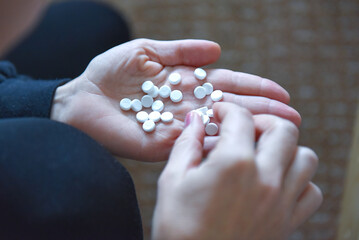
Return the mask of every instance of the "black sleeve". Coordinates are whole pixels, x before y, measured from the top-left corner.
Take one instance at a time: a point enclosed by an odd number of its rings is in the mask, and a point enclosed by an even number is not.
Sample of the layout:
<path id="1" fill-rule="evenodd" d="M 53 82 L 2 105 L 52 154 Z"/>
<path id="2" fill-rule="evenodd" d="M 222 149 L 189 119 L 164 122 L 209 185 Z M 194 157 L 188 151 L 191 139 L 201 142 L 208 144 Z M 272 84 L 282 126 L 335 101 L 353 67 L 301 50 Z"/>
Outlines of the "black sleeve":
<path id="1" fill-rule="evenodd" d="M 3 60 L 0 64 L 0 118 L 30 117 L 36 117 L 49 118 L 54 94 L 57 87 L 64 84 L 71 79 L 51 80 L 35 80 L 29 77 L 17 74 L 15 67 L 10 63 Z"/>

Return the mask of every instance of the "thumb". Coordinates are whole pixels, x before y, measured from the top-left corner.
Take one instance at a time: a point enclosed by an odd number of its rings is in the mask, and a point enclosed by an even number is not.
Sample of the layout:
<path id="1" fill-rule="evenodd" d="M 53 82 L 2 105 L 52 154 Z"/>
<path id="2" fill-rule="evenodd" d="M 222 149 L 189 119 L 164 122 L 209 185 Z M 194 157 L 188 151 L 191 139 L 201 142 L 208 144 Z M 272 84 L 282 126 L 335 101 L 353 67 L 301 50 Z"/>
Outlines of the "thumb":
<path id="1" fill-rule="evenodd" d="M 197 66 L 202 66 L 214 63 L 219 59 L 221 51 L 220 46 L 216 43 L 211 41 L 203 40 L 195 40 L 190 39 L 186 40 L 163 41 L 149 40 L 148 44 L 154 49 L 154 56 L 150 56 L 151 60 L 161 63 L 163 65 L 171 66 L 178 65 L 183 65 L 196 67 Z"/>
<path id="2" fill-rule="evenodd" d="M 204 134 L 204 126 L 201 117 L 194 111 L 192 111 L 187 114 L 185 124 L 186 122 L 186 126 L 182 134 L 178 138 L 175 143 L 173 148 L 168 162 L 165 171 L 172 171 L 172 170 L 176 172 L 185 173 L 188 169 L 198 165 L 202 159 L 203 144 Z"/>

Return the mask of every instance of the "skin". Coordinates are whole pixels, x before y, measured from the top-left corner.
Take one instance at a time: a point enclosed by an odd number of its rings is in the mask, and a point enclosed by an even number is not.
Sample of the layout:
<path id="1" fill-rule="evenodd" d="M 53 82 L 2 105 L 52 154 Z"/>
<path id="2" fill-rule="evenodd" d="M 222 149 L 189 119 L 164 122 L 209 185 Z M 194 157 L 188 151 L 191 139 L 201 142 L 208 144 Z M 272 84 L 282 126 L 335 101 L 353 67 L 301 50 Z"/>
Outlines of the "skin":
<path id="1" fill-rule="evenodd" d="M 195 87 L 205 83 L 194 78 L 193 72 L 196 67 L 208 65 L 217 61 L 220 55 L 220 46 L 214 42 L 199 40 L 157 41 L 146 39 L 138 39 L 113 48 L 93 59 L 82 75 L 65 85 L 57 89 L 52 110 L 51 118 L 71 125 L 85 132 L 102 144 L 114 154 L 120 156 L 143 161 L 162 161 L 167 160 L 173 144 L 183 129 L 183 123 L 186 113 L 203 106 L 211 107 L 213 103 L 209 96 L 200 101 L 194 97 L 193 91 Z M 253 114 L 269 113 L 288 119 L 299 126 L 301 119 L 299 113 L 287 105 L 289 101 L 289 94 L 281 87 L 273 81 L 249 74 L 222 69 L 208 69 L 207 81 L 213 84 L 214 88 L 224 91 L 223 101 L 235 103 L 240 106 L 247 107 Z M 142 125 L 137 122 L 133 111 L 126 112 L 119 109 L 119 103 L 123 98 L 140 99 L 144 94 L 141 89 L 141 84 L 147 80 L 151 80 L 156 86 L 169 85 L 173 89 L 182 90 L 184 97 L 180 103 L 174 103 L 169 99 L 162 99 L 165 105 L 165 110 L 174 113 L 175 120 L 171 124 L 157 123 L 155 132 L 147 133 L 142 130 Z M 171 72 L 179 72 L 182 76 L 182 82 L 176 86 L 171 86 L 167 79 Z M 209 150 L 216 142 L 218 138 L 207 138 L 205 150 Z"/>
<path id="2" fill-rule="evenodd" d="M 254 116 L 247 110 L 231 103 L 216 103 L 213 107 L 217 121 L 221 123 L 220 139 L 203 162 L 204 127 L 198 115 L 193 112 L 188 116 L 190 123 L 176 141 L 167 165 L 161 175 L 158 184 L 159 189 L 153 223 L 153 239 L 188 239 L 205 240 L 226 239 L 277 240 L 285 239 L 319 207 L 322 201 L 322 194 L 318 187 L 310 181 L 314 174 L 318 163 L 318 159 L 315 153 L 308 148 L 297 145 L 299 132 L 296 126 L 291 122 L 272 115 L 258 115 Z"/>

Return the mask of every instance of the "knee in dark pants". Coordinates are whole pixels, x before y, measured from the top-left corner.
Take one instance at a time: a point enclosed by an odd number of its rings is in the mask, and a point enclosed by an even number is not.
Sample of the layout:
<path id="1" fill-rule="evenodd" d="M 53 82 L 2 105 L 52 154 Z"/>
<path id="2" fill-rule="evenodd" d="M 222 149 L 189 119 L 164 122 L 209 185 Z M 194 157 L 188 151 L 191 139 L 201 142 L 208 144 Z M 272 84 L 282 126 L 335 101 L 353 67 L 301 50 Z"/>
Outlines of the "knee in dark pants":
<path id="1" fill-rule="evenodd" d="M 142 239 L 141 221 L 133 184 L 130 176 L 123 166 L 95 141 L 83 133 L 67 125 L 45 119 L 27 118 L 29 119 L 14 119 L 0 120 L 0 224 L 0 239 L 46 239 L 110 239 L 120 237 L 126 239 Z"/>
<path id="2" fill-rule="evenodd" d="M 92 1 L 67 1 L 63 2 L 53 3 L 45 13 L 39 24 L 28 37 L 23 40 L 16 48 L 4 58 L 14 63 L 19 73 L 28 75 L 34 78 L 50 79 L 61 78 L 74 78 L 80 75 L 85 69 L 88 63 L 97 55 L 115 46 L 130 40 L 130 29 L 124 17 L 117 11 L 106 4 Z"/>

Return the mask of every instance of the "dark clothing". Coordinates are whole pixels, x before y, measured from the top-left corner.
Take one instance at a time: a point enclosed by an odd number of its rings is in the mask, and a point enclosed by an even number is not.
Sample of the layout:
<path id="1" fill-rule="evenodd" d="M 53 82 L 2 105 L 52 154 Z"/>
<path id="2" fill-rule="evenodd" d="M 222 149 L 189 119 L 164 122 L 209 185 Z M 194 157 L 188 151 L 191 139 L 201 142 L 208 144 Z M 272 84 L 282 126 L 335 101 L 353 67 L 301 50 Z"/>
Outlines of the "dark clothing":
<path id="1" fill-rule="evenodd" d="M 0 239 L 67 239 L 142 239 L 141 217 L 138 209 L 135 191 L 130 175 L 121 164 L 96 142 L 86 135 L 70 126 L 46 119 L 34 118 L 18 118 L 0 120 Z"/>
<path id="2" fill-rule="evenodd" d="M 0 64 L 0 118 L 29 117 L 38 117 L 49 118 L 50 114 L 53 96 L 57 87 L 69 81 L 69 79 L 55 80 L 50 81 L 48 80 L 34 80 L 27 76 L 22 75 L 18 75 L 14 66 L 10 62 L 2 61 Z"/>
<path id="3" fill-rule="evenodd" d="M 92 58 L 105 51 L 115 46 L 130 40 L 130 31 L 124 18 L 115 11 L 104 4 L 86 1 L 70 1 L 52 4 L 45 13 L 43 19 L 28 37 L 21 42 L 19 46 L 3 58 L 13 63 L 21 74 L 24 74 L 36 79 L 75 78 L 83 72 Z"/>
<path id="4" fill-rule="evenodd" d="M 27 76 L 18 74 L 15 68 L 10 62 L 2 61 L 0 65 L 0 239 L 142 239 L 142 224 L 134 187 L 130 175 L 122 165 L 99 144 L 82 132 L 70 126 L 49 120 L 53 96 L 57 87 L 65 83 L 71 79 L 36 80 Z M 123 19 L 105 6 L 81 1 L 60 3 L 49 9 L 39 27 L 16 49 L 8 55 L 26 74 L 33 74 L 34 78 L 61 77 L 75 77 L 83 71 L 90 60 L 102 51 L 128 40 L 129 32 Z M 77 27 L 72 31 L 72 25 Z"/>

